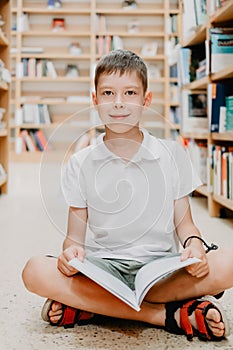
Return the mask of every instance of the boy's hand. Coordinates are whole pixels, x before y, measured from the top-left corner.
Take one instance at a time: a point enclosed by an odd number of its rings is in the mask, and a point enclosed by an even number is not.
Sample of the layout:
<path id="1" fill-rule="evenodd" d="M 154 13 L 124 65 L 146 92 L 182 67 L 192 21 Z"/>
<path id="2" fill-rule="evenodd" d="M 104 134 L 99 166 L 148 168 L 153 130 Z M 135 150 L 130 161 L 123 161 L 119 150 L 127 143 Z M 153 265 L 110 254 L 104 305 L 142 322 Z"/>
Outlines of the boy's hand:
<path id="1" fill-rule="evenodd" d="M 83 261 L 85 256 L 85 252 L 84 248 L 81 247 L 76 245 L 72 245 L 63 251 L 61 255 L 59 257 L 57 266 L 60 271 L 65 275 L 69 277 L 75 274 L 77 274 L 78 270 L 77 270 L 68 264 L 69 261 L 75 257 L 76 257 L 80 260 Z"/>
<path id="2" fill-rule="evenodd" d="M 186 247 L 181 254 L 181 261 L 183 261 L 189 258 L 194 257 L 198 258 L 203 261 L 193 264 L 187 267 L 186 266 L 186 271 L 192 276 L 197 278 L 201 278 L 205 276 L 209 273 L 209 266 L 205 251 L 203 247 L 201 246 L 195 245 L 191 245 L 187 247 Z"/>

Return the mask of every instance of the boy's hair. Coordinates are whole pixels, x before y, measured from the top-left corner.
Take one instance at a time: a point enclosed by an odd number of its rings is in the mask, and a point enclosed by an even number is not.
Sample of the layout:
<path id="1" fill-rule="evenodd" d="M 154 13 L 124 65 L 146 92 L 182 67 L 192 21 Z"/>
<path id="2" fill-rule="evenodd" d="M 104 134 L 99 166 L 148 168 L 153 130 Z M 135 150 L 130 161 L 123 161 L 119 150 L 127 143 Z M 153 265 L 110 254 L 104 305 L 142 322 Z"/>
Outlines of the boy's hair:
<path id="1" fill-rule="evenodd" d="M 131 51 L 127 50 L 118 49 L 112 51 L 108 54 L 102 57 L 97 64 L 95 71 L 95 76 L 94 80 L 95 86 L 95 90 L 97 90 L 98 83 L 99 79 L 102 74 L 106 74 L 119 73 L 121 77 L 125 73 L 137 72 L 136 73 L 138 76 L 142 83 L 144 93 L 147 91 L 148 81 L 146 64 L 144 62 L 140 57 Z"/>

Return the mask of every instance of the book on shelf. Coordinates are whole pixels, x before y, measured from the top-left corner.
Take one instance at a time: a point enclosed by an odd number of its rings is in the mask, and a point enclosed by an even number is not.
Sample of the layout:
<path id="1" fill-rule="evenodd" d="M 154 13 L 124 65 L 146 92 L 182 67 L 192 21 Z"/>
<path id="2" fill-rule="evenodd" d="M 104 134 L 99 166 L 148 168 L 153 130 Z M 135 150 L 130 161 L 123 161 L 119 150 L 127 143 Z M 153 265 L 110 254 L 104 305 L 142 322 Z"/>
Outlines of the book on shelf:
<path id="1" fill-rule="evenodd" d="M 194 0 L 183 0 L 183 6 L 182 25 L 182 40 L 184 41 L 186 40 L 194 34 L 195 34 L 195 29 L 197 25 L 196 17 L 195 6 Z"/>
<path id="2" fill-rule="evenodd" d="M 69 47 L 69 51 L 71 55 L 77 56 L 81 55 L 83 51 L 79 42 L 73 42 L 71 43 L 70 43 Z"/>
<path id="3" fill-rule="evenodd" d="M 182 90 L 181 95 L 181 129 L 185 134 L 185 132 L 202 133 L 208 132 L 207 104 L 207 93 L 202 91 L 198 91 Z"/>
<path id="4" fill-rule="evenodd" d="M 38 130 L 34 131 L 34 137 L 36 141 L 36 143 L 40 151 L 43 151 L 48 149 L 48 142 L 43 132 L 41 131 L 43 130 Z"/>
<path id="5" fill-rule="evenodd" d="M 79 76 L 79 70 L 77 65 L 73 64 L 67 64 L 66 69 L 66 77 L 70 78 L 74 78 Z"/>
<path id="6" fill-rule="evenodd" d="M 189 84 L 191 80 L 190 78 L 190 74 L 191 56 L 191 49 L 187 48 L 184 48 L 180 47 L 178 53 L 177 69 L 178 73 L 178 84 L 181 86 L 187 84 Z"/>
<path id="7" fill-rule="evenodd" d="M 28 54 L 39 53 L 37 54 L 42 53 L 44 52 L 44 49 L 41 47 L 30 47 L 22 46 L 21 49 L 21 53 L 30 53 Z"/>
<path id="8" fill-rule="evenodd" d="M 99 14 L 95 14 L 95 21 L 94 26 L 96 34 L 97 33 L 103 33 L 107 31 L 106 21 L 106 17 L 103 15 Z"/>
<path id="9" fill-rule="evenodd" d="M 62 0 L 48 0 L 47 3 L 47 7 L 48 9 L 52 9 L 61 8 L 62 6 Z"/>
<path id="10" fill-rule="evenodd" d="M 226 114 L 225 125 L 226 131 L 233 131 L 233 96 L 227 96 L 225 100 L 226 100 Z"/>
<path id="11" fill-rule="evenodd" d="M 228 146 L 214 145 L 210 144 L 208 150 L 208 191 L 217 195 L 222 196 L 227 199 L 233 200 L 233 146 Z"/>
<path id="12" fill-rule="evenodd" d="M 177 126 L 180 122 L 180 118 L 179 114 L 180 108 L 178 107 L 172 107 L 172 105 L 169 109 L 169 121 L 173 123 L 173 124 L 177 124 Z"/>
<path id="13" fill-rule="evenodd" d="M 206 142 L 196 141 L 192 139 L 186 139 L 186 147 L 189 153 L 191 161 L 197 173 L 203 184 L 207 184 L 207 163 L 208 151 L 207 144 Z"/>
<path id="14" fill-rule="evenodd" d="M 33 152 L 42 151 L 46 150 L 48 146 L 48 143 L 46 138 L 42 130 L 30 129 L 23 129 L 20 131 L 20 135 L 18 139 L 17 137 L 16 144 L 16 150 L 15 148 L 16 153 L 21 153 L 25 151 L 29 152 Z"/>
<path id="15" fill-rule="evenodd" d="M 65 18 L 53 18 L 52 21 L 52 30 L 53 32 L 57 32 L 64 31 L 65 29 Z"/>
<path id="16" fill-rule="evenodd" d="M 208 106 L 209 124 L 209 128 L 210 132 L 221 132 L 233 130 L 233 125 L 232 121 L 233 113 L 232 96 L 228 96 L 231 92 L 231 83 L 212 83 L 208 85 Z"/>
<path id="17" fill-rule="evenodd" d="M 46 63 L 47 72 L 47 76 L 53 78 L 57 78 L 57 72 L 53 63 L 51 60 L 47 60 Z M 42 73 L 43 75 L 43 72 Z"/>
<path id="18" fill-rule="evenodd" d="M 225 84 L 219 83 L 211 83 L 213 84 L 208 84 L 208 111 L 210 126 L 209 128 L 210 132 L 219 132 L 219 124 L 220 108 L 221 106 L 225 106 L 225 95 L 226 97 L 225 88 Z"/>
<path id="19" fill-rule="evenodd" d="M 170 14 L 167 19 L 166 26 L 166 31 L 168 34 L 177 33 L 178 31 L 178 15 L 176 14 Z"/>
<path id="20" fill-rule="evenodd" d="M 23 109 L 23 123 L 36 124 L 51 124 L 51 119 L 49 111 L 48 106 L 47 104 L 42 104 L 24 103 L 23 106 L 22 111 Z"/>
<path id="21" fill-rule="evenodd" d="M 29 31 L 30 28 L 29 23 L 29 17 L 27 13 L 23 13 L 18 16 L 17 17 L 17 25 L 16 23 L 17 30 L 18 32 L 22 32 Z"/>
<path id="22" fill-rule="evenodd" d="M 132 10 L 137 9 L 138 5 L 137 1 L 135 0 L 123 0 L 122 3 L 122 8 L 125 10 Z"/>
<path id="23" fill-rule="evenodd" d="M 135 279 L 135 292 L 123 282 L 113 275 L 92 263 L 86 259 L 82 262 L 76 258 L 72 259 L 69 264 L 88 277 L 104 288 L 124 302 L 137 311 L 140 311 L 140 306 L 145 296 L 152 286 L 173 272 L 177 270 L 198 262 L 201 260 L 194 258 L 190 258 L 184 261 L 180 261 L 180 255 L 176 256 L 173 256 L 163 260 L 154 260 L 144 265 L 137 273 Z"/>
<path id="24" fill-rule="evenodd" d="M 21 152 L 17 152 L 20 153 L 24 150 L 31 152 L 35 152 L 38 151 L 38 148 L 34 140 L 34 139 L 30 133 L 30 131 L 25 129 L 20 131 L 20 136 L 22 140 L 22 148 Z"/>
<path id="25" fill-rule="evenodd" d="M 227 67 L 227 66 L 231 66 L 233 61 L 233 28 L 225 28 L 221 27 L 223 28 L 210 28 L 211 53 L 211 73 L 215 73 Z"/>
<path id="26" fill-rule="evenodd" d="M 207 17 L 207 0 L 194 0 L 195 15 L 196 19 L 196 25 L 199 26 L 200 26 L 206 23 Z"/>

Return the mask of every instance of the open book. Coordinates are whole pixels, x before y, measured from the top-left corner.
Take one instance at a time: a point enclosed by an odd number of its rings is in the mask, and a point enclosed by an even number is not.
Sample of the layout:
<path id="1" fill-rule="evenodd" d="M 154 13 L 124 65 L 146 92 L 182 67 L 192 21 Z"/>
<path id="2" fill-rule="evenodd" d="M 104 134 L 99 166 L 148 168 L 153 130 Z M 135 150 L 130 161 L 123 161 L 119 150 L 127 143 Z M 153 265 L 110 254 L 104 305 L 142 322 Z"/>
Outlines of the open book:
<path id="1" fill-rule="evenodd" d="M 171 273 L 177 270 L 195 263 L 200 262 L 200 260 L 196 258 L 190 258 L 184 261 L 180 261 L 180 256 L 172 256 L 161 261 L 160 259 L 152 261 L 142 267 L 137 273 L 135 279 L 135 292 L 123 282 L 116 277 L 90 262 L 86 259 L 82 262 L 76 258 L 74 258 L 68 263 L 73 267 L 88 277 L 107 290 L 133 308 L 138 311 L 140 310 L 140 306 L 146 294 L 153 285 Z"/>

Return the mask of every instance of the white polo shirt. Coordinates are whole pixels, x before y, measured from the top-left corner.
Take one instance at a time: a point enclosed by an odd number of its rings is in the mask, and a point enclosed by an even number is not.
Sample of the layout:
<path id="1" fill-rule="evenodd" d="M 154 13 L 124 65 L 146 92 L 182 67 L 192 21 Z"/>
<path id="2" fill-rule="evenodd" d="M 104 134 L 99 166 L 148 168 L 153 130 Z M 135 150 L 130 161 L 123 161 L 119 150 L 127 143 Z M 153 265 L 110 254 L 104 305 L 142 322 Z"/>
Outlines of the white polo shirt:
<path id="1" fill-rule="evenodd" d="M 174 201 L 190 193 L 202 184 L 193 170 L 189 156 L 181 146 L 175 141 L 157 139 L 149 134 L 146 130 L 142 129 L 143 135 L 143 141 L 134 157 L 128 162 L 111 152 L 103 140 L 104 134 L 100 135 L 97 140 L 97 144 L 88 147 L 71 156 L 64 173 L 62 185 L 63 192 L 68 205 L 73 207 L 88 208 L 88 223 L 91 235 L 86 245 L 86 254 L 106 258 L 129 259 L 146 262 L 157 256 L 165 255 L 177 251 L 178 247 L 174 224 Z"/>

